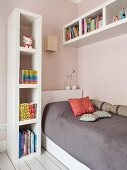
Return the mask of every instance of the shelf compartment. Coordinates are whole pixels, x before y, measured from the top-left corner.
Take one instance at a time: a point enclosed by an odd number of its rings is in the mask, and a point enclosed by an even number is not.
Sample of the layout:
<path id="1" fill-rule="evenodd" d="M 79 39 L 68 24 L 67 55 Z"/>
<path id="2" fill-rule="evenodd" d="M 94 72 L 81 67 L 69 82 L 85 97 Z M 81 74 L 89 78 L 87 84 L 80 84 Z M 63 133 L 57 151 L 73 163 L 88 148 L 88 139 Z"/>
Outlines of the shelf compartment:
<path id="1" fill-rule="evenodd" d="M 36 50 L 38 46 L 37 45 L 37 41 L 36 36 L 38 33 L 37 34 L 38 30 L 38 27 L 37 29 L 38 22 L 37 18 L 32 16 L 28 16 L 27 14 L 22 14 L 21 12 L 20 17 L 20 46 L 24 47 L 22 46 L 24 45 L 23 40 L 23 36 L 27 36 L 32 37 L 32 48 L 36 48 Z"/>
<path id="2" fill-rule="evenodd" d="M 36 55 L 31 55 L 31 53 L 24 53 L 20 52 L 20 70 L 38 70 L 38 65 L 39 65 L 37 57 L 39 56 L 35 54 Z"/>
<path id="3" fill-rule="evenodd" d="M 88 33 L 92 31 L 94 31 L 98 29 L 103 27 L 103 9 L 100 9 L 95 12 L 91 14 L 90 14 L 86 17 L 82 19 L 82 35 L 86 33 Z M 84 21 L 84 26 L 83 24 Z"/>
<path id="4" fill-rule="evenodd" d="M 79 37 L 79 21 L 77 21 L 73 23 L 65 28 L 64 29 L 64 41 L 68 41 L 72 39 L 77 39 L 75 38 Z"/>
<path id="5" fill-rule="evenodd" d="M 25 157 L 30 156 L 32 154 L 37 153 L 38 148 L 37 147 L 37 142 L 38 138 L 37 133 L 37 124 L 27 124 L 29 125 L 24 125 L 19 127 L 19 159 L 23 159 L 24 158 L 25 160 Z"/>
<path id="6" fill-rule="evenodd" d="M 33 103 L 37 103 L 38 105 L 38 89 L 28 88 L 21 88 L 23 89 L 19 89 L 19 97 L 20 103 L 28 103 L 32 102 Z"/>
<path id="7" fill-rule="evenodd" d="M 125 0 L 118 0 L 113 2 L 112 3 L 107 5 L 106 8 L 106 23 L 107 25 L 113 23 L 113 18 L 114 16 L 118 16 L 118 17 L 120 21 L 120 12 L 122 9 L 123 7 L 127 13 L 127 1 Z"/>
<path id="8" fill-rule="evenodd" d="M 27 120 L 21 121 L 19 121 L 19 126 L 27 125 L 30 124 L 37 123 L 37 119 L 36 118 L 34 119 Z"/>

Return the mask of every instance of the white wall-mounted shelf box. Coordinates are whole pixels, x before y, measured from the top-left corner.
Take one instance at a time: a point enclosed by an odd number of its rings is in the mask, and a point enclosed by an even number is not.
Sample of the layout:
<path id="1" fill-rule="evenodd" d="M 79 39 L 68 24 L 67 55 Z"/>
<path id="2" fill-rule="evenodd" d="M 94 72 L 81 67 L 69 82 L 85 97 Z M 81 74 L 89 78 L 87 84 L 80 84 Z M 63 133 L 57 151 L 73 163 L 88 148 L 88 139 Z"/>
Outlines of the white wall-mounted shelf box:
<path id="1" fill-rule="evenodd" d="M 85 14 L 81 16 L 69 23 L 63 27 L 63 45 L 67 45 L 77 47 L 79 47 L 94 43 L 100 41 L 108 39 L 125 34 L 127 33 L 127 15 L 125 19 L 120 19 L 120 11 L 121 11 L 123 7 L 127 13 L 127 1 L 125 0 L 110 0 L 105 3 L 92 10 Z M 95 18 L 98 16 L 101 16 L 102 18 L 102 25 L 101 27 L 90 32 L 87 32 L 86 26 L 87 27 L 86 20 L 86 19 L 90 17 Z M 75 23 L 79 23 L 79 35 L 80 36 L 76 37 L 75 36 L 68 39 L 65 37 L 67 36 L 66 31 L 68 28 L 73 27 L 74 24 L 75 26 Z M 118 17 L 119 15 L 119 20 L 115 22 L 113 22 L 113 17 L 117 15 Z M 83 21 L 84 19 L 84 24 L 85 26 L 83 26 Z M 84 29 L 83 31 L 83 27 L 85 27 Z"/>
<path id="2" fill-rule="evenodd" d="M 10 158 L 14 164 L 19 163 L 19 161 L 24 161 L 35 157 L 41 155 L 41 74 L 42 52 L 42 16 L 31 12 L 16 8 L 11 14 L 8 19 L 8 57 L 7 61 L 8 65 L 7 76 L 7 151 Z M 28 127 L 31 131 L 35 133 L 37 137 L 37 148 L 35 152 L 19 158 L 19 129 L 24 127 Z M 20 121 L 19 114 L 19 105 L 22 103 L 28 103 L 31 102 L 36 103 L 37 105 L 36 118 L 28 120 Z M 20 71 L 21 69 L 37 70 L 37 84 L 19 84 Z M 33 41 L 32 48 L 24 48 L 22 39 L 23 35 L 27 35 L 32 37 Z"/>

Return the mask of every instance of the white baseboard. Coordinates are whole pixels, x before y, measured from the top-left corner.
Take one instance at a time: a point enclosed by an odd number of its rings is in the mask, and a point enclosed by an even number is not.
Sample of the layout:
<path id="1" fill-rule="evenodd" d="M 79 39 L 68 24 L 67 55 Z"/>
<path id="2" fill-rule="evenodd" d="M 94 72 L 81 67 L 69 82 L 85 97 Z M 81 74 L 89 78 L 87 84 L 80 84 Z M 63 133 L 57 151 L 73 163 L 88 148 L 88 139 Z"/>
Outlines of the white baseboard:
<path id="1" fill-rule="evenodd" d="M 7 141 L 1 141 L 0 144 L 0 152 L 3 152 L 7 150 Z"/>

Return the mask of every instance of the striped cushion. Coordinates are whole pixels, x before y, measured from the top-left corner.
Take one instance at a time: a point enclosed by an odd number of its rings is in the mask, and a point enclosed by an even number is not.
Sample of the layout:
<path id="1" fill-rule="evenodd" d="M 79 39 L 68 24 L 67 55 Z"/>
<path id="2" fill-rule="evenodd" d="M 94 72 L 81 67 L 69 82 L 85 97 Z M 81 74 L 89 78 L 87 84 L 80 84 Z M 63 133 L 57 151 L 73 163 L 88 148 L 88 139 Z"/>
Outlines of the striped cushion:
<path id="1" fill-rule="evenodd" d="M 109 103 L 100 101 L 93 99 L 91 101 L 94 107 L 99 108 L 97 109 L 105 111 L 109 112 L 112 105 Z"/>
<path id="2" fill-rule="evenodd" d="M 125 105 L 113 105 L 112 107 L 111 105 L 110 111 L 115 114 L 117 114 L 123 116 L 127 116 L 127 105 L 123 106 Z"/>

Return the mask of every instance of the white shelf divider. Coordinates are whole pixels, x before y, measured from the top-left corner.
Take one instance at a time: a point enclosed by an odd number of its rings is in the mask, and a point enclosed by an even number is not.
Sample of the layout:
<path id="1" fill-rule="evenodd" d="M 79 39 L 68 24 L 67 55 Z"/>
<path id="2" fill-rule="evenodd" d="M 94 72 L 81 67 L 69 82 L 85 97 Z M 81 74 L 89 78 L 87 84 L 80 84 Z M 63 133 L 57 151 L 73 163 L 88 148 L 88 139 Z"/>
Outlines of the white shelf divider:
<path id="1" fill-rule="evenodd" d="M 19 84 L 19 88 L 38 88 L 38 84 Z"/>
<path id="2" fill-rule="evenodd" d="M 19 121 L 19 126 L 26 125 L 30 124 L 37 123 L 37 119 L 31 119 L 29 120 Z"/>

